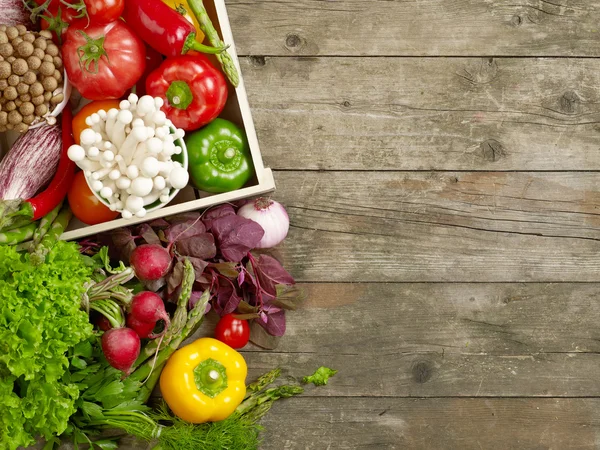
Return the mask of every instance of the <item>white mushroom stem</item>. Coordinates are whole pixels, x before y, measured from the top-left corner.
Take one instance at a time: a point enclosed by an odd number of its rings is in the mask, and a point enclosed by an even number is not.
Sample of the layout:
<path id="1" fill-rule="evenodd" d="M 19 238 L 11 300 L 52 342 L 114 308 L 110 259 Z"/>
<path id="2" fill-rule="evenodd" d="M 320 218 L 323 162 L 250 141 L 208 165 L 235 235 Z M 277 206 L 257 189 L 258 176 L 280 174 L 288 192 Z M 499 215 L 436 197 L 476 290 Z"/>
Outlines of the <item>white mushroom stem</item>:
<path id="1" fill-rule="evenodd" d="M 108 176 L 112 169 L 112 167 L 106 167 L 94 172 L 93 171 L 92 177 L 93 179 L 98 180 L 102 180 Z"/>
<path id="2" fill-rule="evenodd" d="M 107 112 L 107 116 L 106 121 L 105 130 L 108 136 L 112 136 L 113 132 L 113 129 L 118 116 L 119 112 L 116 108 L 112 108 Z"/>
<path id="3" fill-rule="evenodd" d="M 83 159 L 85 160 L 77 161 L 76 163 L 79 168 L 85 171 L 95 172 L 96 171 L 101 169 L 102 167 L 100 163 L 89 159 Z"/>
<path id="4" fill-rule="evenodd" d="M 123 143 L 119 148 L 119 153 L 123 158 L 127 165 L 131 164 L 134 157 L 138 144 L 146 140 L 147 136 L 146 128 L 143 126 L 134 126 L 131 132 L 127 137 Z"/>
<path id="5" fill-rule="evenodd" d="M 144 206 L 146 206 L 153 203 L 158 200 L 161 194 L 159 190 L 153 190 L 152 192 L 144 197 L 143 198 Z"/>
<path id="6" fill-rule="evenodd" d="M 132 113 L 128 110 L 120 110 L 111 133 L 109 137 L 111 141 L 116 148 L 121 149 L 125 141 L 126 137 L 125 127 L 133 122 L 133 117 Z"/>
<path id="7" fill-rule="evenodd" d="M 142 163 L 149 153 L 146 142 L 140 142 L 137 146 L 133 154 L 131 159 L 130 164 L 135 165 L 141 167 Z"/>

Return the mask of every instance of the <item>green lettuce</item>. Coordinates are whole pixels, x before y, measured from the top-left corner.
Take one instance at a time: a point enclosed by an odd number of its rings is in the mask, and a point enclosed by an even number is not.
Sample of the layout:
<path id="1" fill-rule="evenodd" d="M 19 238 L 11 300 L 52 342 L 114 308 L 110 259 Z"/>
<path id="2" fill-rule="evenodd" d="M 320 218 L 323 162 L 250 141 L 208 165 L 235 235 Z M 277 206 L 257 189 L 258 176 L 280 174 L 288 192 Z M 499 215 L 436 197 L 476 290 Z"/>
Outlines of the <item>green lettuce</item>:
<path id="1" fill-rule="evenodd" d="M 1 448 L 13 449 L 33 444 L 37 435 L 48 438 L 66 431 L 69 417 L 76 411 L 75 403 L 79 396 L 78 386 L 69 380 L 69 360 L 67 356 L 72 348 L 92 335 L 92 328 L 86 312 L 80 309 L 81 297 L 91 276 L 92 268 L 86 265 L 74 243 L 58 242 L 49 254 L 46 263 L 38 266 L 31 264 L 28 254 L 18 254 L 13 246 L 0 246 L 0 438 Z"/>

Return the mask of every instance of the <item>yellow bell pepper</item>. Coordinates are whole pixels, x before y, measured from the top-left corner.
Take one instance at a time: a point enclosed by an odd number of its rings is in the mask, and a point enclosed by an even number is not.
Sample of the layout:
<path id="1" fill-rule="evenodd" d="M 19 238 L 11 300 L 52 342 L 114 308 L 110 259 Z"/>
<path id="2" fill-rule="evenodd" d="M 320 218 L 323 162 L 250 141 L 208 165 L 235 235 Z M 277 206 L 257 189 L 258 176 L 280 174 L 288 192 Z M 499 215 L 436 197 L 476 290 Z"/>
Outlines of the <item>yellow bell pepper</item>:
<path id="1" fill-rule="evenodd" d="M 215 339 L 209 338 L 202 338 L 176 351 L 169 359 L 162 372 L 160 379 L 160 387 L 164 399 L 175 415 L 188 422 L 196 424 L 223 420 L 230 416 L 244 399 L 246 392 L 245 380 L 247 375 L 247 365 L 241 354 L 227 345 Z"/>
<path id="2" fill-rule="evenodd" d="M 196 40 L 201 44 L 204 40 L 205 36 L 200 27 L 199 23 L 188 4 L 187 0 L 161 0 L 170 7 L 178 12 L 183 16 L 191 23 L 193 24 L 196 30 Z"/>

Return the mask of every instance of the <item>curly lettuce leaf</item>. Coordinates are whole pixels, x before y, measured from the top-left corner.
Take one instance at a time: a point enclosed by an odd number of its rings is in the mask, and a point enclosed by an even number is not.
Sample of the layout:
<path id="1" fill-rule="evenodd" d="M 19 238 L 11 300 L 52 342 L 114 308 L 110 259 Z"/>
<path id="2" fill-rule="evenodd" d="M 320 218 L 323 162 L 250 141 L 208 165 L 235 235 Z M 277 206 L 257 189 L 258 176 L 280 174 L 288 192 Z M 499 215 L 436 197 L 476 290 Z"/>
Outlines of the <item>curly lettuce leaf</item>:
<path id="1" fill-rule="evenodd" d="M 10 449 L 30 445 L 34 436 L 41 435 L 48 438 L 65 431 L 69 417 L 76 411 L 75 402 L 79 396 L 79 387 L 69 381 L 67 352 L 92 335 L 92 328 L 86 313 L 80 309 L 80 302 L 93 269 L 86 265 L 74 243 L 59 242 L 52 249 L 45 264 L 35 267 L 30 262 L 29 255 L 18 254 L 12 246 L 0 246 L 0 343 L 0 441 Z"/>
<path id="2" fill-rule="evenodd" d="M 316 386 L 321 386 L 326 385 L 330 377 L 334 376 L 338 371 L 322 366 L 320 366 L 313 375 L 309 376 L 305 376 L 302 380 L 304 384 L 312 383 Z"/>

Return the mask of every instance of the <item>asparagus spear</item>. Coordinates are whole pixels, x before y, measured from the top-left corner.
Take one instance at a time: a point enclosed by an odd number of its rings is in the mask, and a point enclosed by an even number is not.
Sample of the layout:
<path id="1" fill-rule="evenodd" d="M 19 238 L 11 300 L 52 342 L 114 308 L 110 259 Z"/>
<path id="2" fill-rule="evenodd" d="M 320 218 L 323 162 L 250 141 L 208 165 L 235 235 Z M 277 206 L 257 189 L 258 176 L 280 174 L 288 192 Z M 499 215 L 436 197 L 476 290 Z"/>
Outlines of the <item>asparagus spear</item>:
<path id="1" fill-rule="evenodd" d="M 31 262 L 37 265 L 41 264 L 44 262 L 47 255 L 63 233 L 67 226 L 72 216 L 72 213 L 68 206 L 64 206 L 61 210 L 49 229 L 35 249 L 31 256 Z"/>
<path id="2" fill-rule="evenodd" d="M 202 0 L 188 0 L 188 4 L 197 19 L 201 29 L 208 39 L 212 46 L 217 47 L 223 47 L 224 45 L 223 41 L 221 40 L 217 31 L 213 25 L 203 4 Z M 236 67 L 230 55 L 226 50 L 220 53 L 215 55 L 219 61 L 223 69 L 229 80 L 234 87 L 238 87 L 239 83 L 239 75 Z"/>
<path id="3" fill-rule="evenodd" d="M 39 226 L 35 232 L 33 236 L 33 244 L 36 248 L 40 243 L 45 234 L 48 232 L 52 224 L 58 215 L 60 211 L 62 206 L 62 202 L 48 214 L 41 219 Z"/>
<path id="4" fill-rule="evenodd" d="M 0 232 L 0 244 L 13 245 L 19 244 L 29 240 L 33 237 L 35 232 L 37 228 L 37 222 L 31 222 L 25 226 L 7 231 Z"/>

